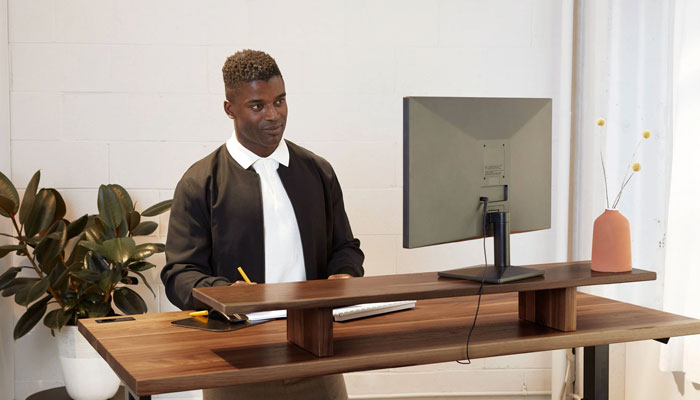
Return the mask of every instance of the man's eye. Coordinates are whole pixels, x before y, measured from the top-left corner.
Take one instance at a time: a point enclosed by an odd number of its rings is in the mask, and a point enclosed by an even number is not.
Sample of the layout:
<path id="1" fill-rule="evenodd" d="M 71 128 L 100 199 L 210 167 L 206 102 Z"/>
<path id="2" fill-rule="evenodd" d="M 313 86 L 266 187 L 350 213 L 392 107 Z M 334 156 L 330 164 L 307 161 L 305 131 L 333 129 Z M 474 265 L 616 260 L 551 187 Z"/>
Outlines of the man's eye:
<path id="1" fill-rule="evenodd" d="M 261 105 L 257 104 L 255 104 L 251 106 L 251 110 L 252 108 L 253 110 L 257 111 L 262 109 Z"/>
<path id="2" fill-rule="evenodd" d="M 276 102 L 277 105 L 280 105 L 285 103 L 286 101 L 286 99 L 278 99 Z"/>

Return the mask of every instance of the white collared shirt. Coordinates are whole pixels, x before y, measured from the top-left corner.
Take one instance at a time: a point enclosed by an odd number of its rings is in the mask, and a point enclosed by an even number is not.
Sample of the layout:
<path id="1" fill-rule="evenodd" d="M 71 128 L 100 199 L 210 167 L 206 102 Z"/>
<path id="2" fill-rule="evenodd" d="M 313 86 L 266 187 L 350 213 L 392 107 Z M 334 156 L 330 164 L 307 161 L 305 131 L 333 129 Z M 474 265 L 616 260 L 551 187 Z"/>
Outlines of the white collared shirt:
<path id="1" fill-rule="evenodd" d="M 281 140 L 279 145 L 269 157 L 262 158 L 243 146 L 238 140 L 234 132 L 232 136 L 226 143 L 227 150 L 237 163 L 247 170 L 252 165 L 260 177 L 263 206 L 265 263 L 265 279 L 266 283 L 302 281 L 306 280 L 303 252 L 298 225 L 292 205 L 277 172 L 280 163 L 288 168 L 289 162 L 289 151 L 285 141 Z"/>

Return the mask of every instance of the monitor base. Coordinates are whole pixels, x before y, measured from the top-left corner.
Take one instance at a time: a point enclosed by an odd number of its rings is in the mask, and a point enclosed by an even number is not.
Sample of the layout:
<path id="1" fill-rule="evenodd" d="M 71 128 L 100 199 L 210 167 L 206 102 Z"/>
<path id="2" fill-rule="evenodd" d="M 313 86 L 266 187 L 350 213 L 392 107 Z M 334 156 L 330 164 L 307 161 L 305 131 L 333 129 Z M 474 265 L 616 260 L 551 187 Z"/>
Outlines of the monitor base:
<path id="1" fill-rule="evenodd" d="M 440 277 L 471 280 L 481 282 L 483 277 L 483 282 L 501 284 L 544 275 L 544 270 L 516 266 L 502 267 L 496 267 L 492 265 L 488 265 L 484 274 L 484 265 L 480 266 L 470 267 L 437 272 Z"/>

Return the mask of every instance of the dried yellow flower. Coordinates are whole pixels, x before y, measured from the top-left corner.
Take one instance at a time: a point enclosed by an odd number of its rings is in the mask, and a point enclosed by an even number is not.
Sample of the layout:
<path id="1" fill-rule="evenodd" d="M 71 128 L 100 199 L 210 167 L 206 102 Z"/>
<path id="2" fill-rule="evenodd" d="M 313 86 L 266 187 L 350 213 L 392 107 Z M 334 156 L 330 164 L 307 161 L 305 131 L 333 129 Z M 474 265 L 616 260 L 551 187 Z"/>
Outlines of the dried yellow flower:
<path id="1" fill-rule="evenodd" d="M 598 118 L 597 122 L 595 123 L 599 126 L 604 126 L 605 124 L 605 119 L 601 118 Z"/>
<path id="2" fill-rule="evenodd" d="M 644 130 L 642 133 L 642 135 L 644 139 L 648 139 L 651 135 L 649 130 Z"/>
<path id="3" fill-rule="evenodd" d="M 632 165 L 632 170 L 635 172 L 639 172 L 641 169 L 641 164 L 637 162 Z"/>

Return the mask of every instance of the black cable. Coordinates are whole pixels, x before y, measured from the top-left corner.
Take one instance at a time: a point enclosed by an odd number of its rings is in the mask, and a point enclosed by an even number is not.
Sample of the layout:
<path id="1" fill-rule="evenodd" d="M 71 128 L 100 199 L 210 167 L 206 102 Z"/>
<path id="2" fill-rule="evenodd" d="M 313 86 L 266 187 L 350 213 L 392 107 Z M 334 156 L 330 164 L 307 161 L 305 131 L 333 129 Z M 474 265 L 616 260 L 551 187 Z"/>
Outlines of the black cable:
<path id="1" fill-rule="evenodd" d="M 488 198 L 483 197 L 479 199 L 484 203 L 483 222 L 482 228 L 483 238 L 484 266 L 478 296 L 478 300 L 474 318 L 472 325 L 469 331 L 466 343 L 466 353 L 467 361 L 463 362 L 457 359 L 458 364 L 467 365 L 471 364 L 469 353 L 469 347 L 470 339 L 476 323 L 480 306 L 480 305 L 484 283 L 485 273 L 488 266 L 487 258 L 486 243 L 487 231 L 486 233 L 487 219 L 487 210 Z"/>

